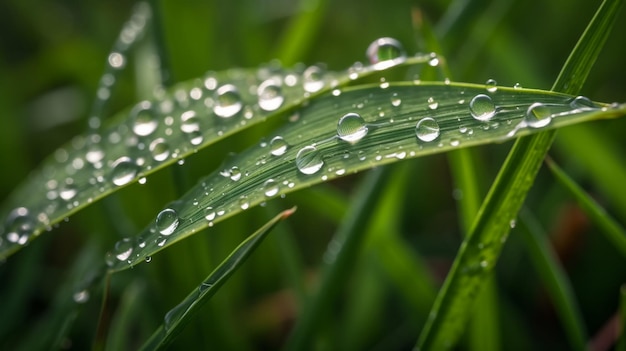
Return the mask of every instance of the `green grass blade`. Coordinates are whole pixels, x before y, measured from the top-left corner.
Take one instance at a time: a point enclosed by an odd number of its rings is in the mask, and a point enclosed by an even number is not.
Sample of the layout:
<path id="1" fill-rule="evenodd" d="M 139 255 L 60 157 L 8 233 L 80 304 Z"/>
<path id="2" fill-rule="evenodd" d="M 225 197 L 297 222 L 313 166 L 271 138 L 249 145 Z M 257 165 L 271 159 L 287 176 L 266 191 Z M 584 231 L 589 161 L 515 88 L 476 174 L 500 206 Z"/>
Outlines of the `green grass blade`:
<path id="1" fill-rule="evenodd" d="M 526 211 L 522 210 L 520 213 L 519 227 L 527 248 L 530 254 L 531 260 L 543 282 L 555 306 L 563 325 L 571 347 L 574 350 L 585 350 L 587 337 L 581 313 L 577 305 L 573 290 L 566 275 L 550 245 L 546 239 L 546 234 L 541 228 L 537 220 Z"/>
<path id="2" fill-rule="evenodd" d="M 622 226 L 616 221 L 572 179 L 549 157 L 546 161 L 549 168 L 557 179 L 574 197 L 583 210 L 589 217 L 599 228 L 601 233 L 605 235 L 615 248 L 626 258 L 626 232 Z"/>
<path id="3" fill-rule="evenodd" d="M 108 261 L 112 271 L 126 269 L 170 245 L 206 227 L 230 217 L 246 209 L 279 195 L 365 169 L 402 160 L 470 146 L 507 140 L 514 136 L 526 135 L 541 130 L 528 127 L 525 117 L 530 106 L 541 101 L 551 119 L 550 123 L 542 129 L 555 128 L 577 122 L 618 116 L 626 110 L 626 105 L 614 108 L 605 109 L 586 101 L 584 106 L 571 96 L 535 90 L 499 88 L 490 98 L 498 109 L 495 119 L 486 124 L 473 118 L 469 112 L 469 100 L 474 96 L 487 97 L 483 86 L 467 84 L 428 84 L 398 83 L 382 89 L 378 86 L 365 85 L 343 90 L 339 96 L 327 95 L 317 99 L 299 113 L 298 121 L 286 125 L 267 141 L 262 142 L 224 164 L 223 168 L 201 180 L 199 184 L 178 200 L 163 210 L 153 224 L 143 230 L 140 237 L 119 242 Z M 357 120 L 360 132 L 366 130 L 361 139 L 351 143 L 337 137 L 337 122 L 340 117 L 356 111 L 363 117 L 363 125 Z M 421 138 L 416 136 L 416 123 L 428 122 L 432 126 L 418 129 Z M 429 108 L 429 98 L 434 98 L 438 103 L 437 109 Z M 354 105 L 364 105 L 355 111 Z M 434 134 L 431 127 L 439 130 Z"/>
<path id="4" fill-rule="evenodd" d="M 463 243 L 444 284 L 433 307 L 430 318 L 421 334 L 417 348 L 426 350 L 450 348 L 456 343 L 465 325 L 468 311 L 483 280 L 494 267 L 510 229 L 510 221 L 515 218 L 538 171 L 542 161 L 554 138 L 555 130 L 517 140 L 500 171 L 485 201 L 469 235 Z M 561 74 L 553 86 L 553 90 L 562 90 L 572 93 L 578 93 L 614 22 L 619 6 L 607 5 L 605 1 L 599 9 L 568 59 L 563 71 L 577 74 L 576 78 Z"/>
<path id="5" fill-rule="evenodd" d="M 164 319 L 164 324 L 158 328 L 149 340 L 143 345 L 142 350 L 155 350 L 160 349 L 168 345 L 173 339 L 192 318 L 199 310 L 220 288 L 229 278 L 245 261 L 254 250 L 271 230 L 276 225 L 281 221 L 285 219 L 295 212 L 295 208 L 282 212 L 271 220 L 237 247 L 202 283 L 199 287 L 195 289 L 179 304 L 168 312 Z"/>

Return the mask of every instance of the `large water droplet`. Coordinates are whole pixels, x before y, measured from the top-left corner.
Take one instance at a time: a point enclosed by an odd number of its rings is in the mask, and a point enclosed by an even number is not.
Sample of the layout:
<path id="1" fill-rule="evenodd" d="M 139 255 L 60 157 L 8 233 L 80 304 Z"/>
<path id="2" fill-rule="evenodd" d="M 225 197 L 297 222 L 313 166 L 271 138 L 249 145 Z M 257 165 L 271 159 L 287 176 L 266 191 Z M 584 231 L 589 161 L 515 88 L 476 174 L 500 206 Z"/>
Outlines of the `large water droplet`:
<path id="1" fill-rule="evenodd" d="M 226 84 L 217 89 L 216 96 L 216 103 L 214 107 L 214 113 L 218 116 L 222 118 L 229 118 L 235 115 L 240 112 L 243 106 L 241 100 L 240 96 L 235 86 L 231 84 Z"/>
<path id="2" fill-rule="evenodd" d="M 275 79 L 270 78 L 265 81 L 259 86 L 257 90 L 258 98 L 258 103 L 260 108 L 265 111 L 272 111 L 276 110 L 283 104 L 284 100 L 279 82 Z"/>
<path id="3" fill-rule="evenodd" d="M 543 104 L 539 103 L 533 103 L 528 109 L 524 120 L 529 127 L 534 128 L 541 128 L 546 126 L 550 123 L 551 119 L 551 113 L 550 108 Z"/>
<path id="4" fill-rule="evenodd" d="M 305 91 L 310 93 L 314 93 L 320 90 L 324 87 L 323 72 L 322 68 L 318 66 L 310 66 L 303 72 L 303 76 L 304 84 L 303 86 Z"/>
<path id="5" fill-rule="evenodd" d="M 497 86 L 497 82 L 493 79 L 488 79 L 485 84 L 485 87 L 487 91 L 491 93 L 495 93 L 496 92 L 498 88 Z"/>
<path id="6" fill-rule="evenodd" d="M 270 142 L 270 153 L 275 156 L 280 156 L 284 154 L 287 150 L 288 149 L 288 145 L 286 141 L 280 136 L 275 136 Z"/>
<path id="7" fill-rule="evenodd" d="M 149 149 L 152 154 L 153 160 L 160 162 L 165 160 L 169 157 L 170 153 L 169 146 L 166 141 L 162 138 L 158 138 L 151 142 Z"/>
<path id="8" fill-rule="evenodd" d="M 416 127 L 416 136 L 421 140 L 425 142 L 429 142 L 435 140 L 439 136 L 440 132 L 440 128 L 438 124 L 434 119 L 430 117 L 426 117 L 417 122 Z"/>
<path id="9" fill-rule="evenodd" d="M 321 169 L 324 163 L 317 150 L 315 146 L 311 145 L 304 147 L 298 151 L 295 162 L 298 169 L 301 173 L 309 175 L 315 174 L 317 172 Z"/>
<path id="10" fill-rule="evenodd" d="M 272 197 L 278 194 L 279 190 L 279 185 L 275 180 L 271 179 L 269 179 L 264 183 L 263 188 L 263 192 L 266 197 Z"/>
<path id="11" fill-rule="evenodd" d="M 152 107 L 152 104 L 148 101 L 144 101 L 139 103 L 132 109 L 130 113 L 132 117 L 133 123 L 132 129 L 134 133 L 138 136 L 147 136 L 153 133 L 157 128 L 158 124 L 158 120 L 155 116 L 155 112 Z"/>
<path id="12" fill-rule="evenodd" d="M 115 246 L 114 253 L 116 258 L 120 261 L 124 261 L 128 260 L 133 251 L 133 245 L 132 241 L 128 238 L 124 238 L 116 243 Z"/>
<path id="13" fill-rule="evenodd" d="M 485 122 L 491 120 L 496 113 L 496 109 L 495 105 L 490 97 L 484 94 L 479 94 L 472 99 L 469 104 L 470 113 L 474 119 Z"/>
<path id="14" fill-rule="evenodd" d="M 124 156 L 117 159 L 112 165 L 113 169 L 112 174 L 112 181 L 114 185 L 120 186 L 124 185 L 128 183 L 134 179 L 138 171 L 138 166 L 131 158 Z"/>
<path id="15" fill-rule="evenodd" d="M 366 51 L 366 55 L 369 61 L 373 66 L 374 69 L 381 70 L 391 67 L 400 63 L 406 59 L 406 55 L 402 46 L 396 39 L 385 37 L 374 40 L 369 46 Z"/>
<path id="16" fill-rule="evenodd" d="M 340 139 L 352 143 L 354 143 L 362 139 L 368 132 L 368 128 L 363 118 L 359 114 L 355 113 L 347 113 L 339 119 L 337 126 L 337 133 Z"/>
<path id="17" fill-rule="evenodd" d="M 178 215 L 176 211 L 168 208 L 162 211 L 157 215 L 156 222 L 156 227 L 159 232 L 164 235 L 171 235 L 179 225 L 179 219 Z"/>

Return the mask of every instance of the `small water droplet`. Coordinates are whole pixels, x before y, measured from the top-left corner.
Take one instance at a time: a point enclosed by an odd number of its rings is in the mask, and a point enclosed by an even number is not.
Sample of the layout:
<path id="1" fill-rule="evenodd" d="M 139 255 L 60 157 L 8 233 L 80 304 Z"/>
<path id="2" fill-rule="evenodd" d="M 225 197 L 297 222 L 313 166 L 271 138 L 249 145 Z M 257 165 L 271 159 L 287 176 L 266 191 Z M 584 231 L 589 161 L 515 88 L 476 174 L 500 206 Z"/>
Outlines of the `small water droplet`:
<path id="1" fill-rule="evenodd" d="M 532 128 L 541 128 L 546 126 L 550 123 L 551 119 L 551 112 L 549 108 L 545 105 L 541 103 L 533 103 L 528 109 L 525 116 L 525 121 L 528 126 Z"/>
<path id="2" fill-rule="evenodd" d="M 298 151 L 295 162 L 298 169 L 301 173 L 309 175 L 315 174 L 317 172 L 321 169 L 324 163 L 317 150 L 315 146 L 311 145 L 304 147 Z"/>
<path id="3" fill-rule="evenodd" d="M 59 191 L 59 197 L 64 200 L 68 201 L 75 197 L 77 193 L 77 190 L 74 185 L 70 184 L 67 184 L 62 187 Z"/>
<path id="4" fill-rule="evenodd" d="M 144 259 L 146 263 L 150 263 L 152 261 L 152 257 L 150 256 L 146 256 Z"/>
<path id="5" fill-rule="evenodd" d="M 136 163 L 128 157 L 124 156 L 117 159 L 112 165 L 113 169 L 112 174 L 112 181 L 114 185 L 121 186 L 127 184 L 134 179 L 138 171 L 138 167 Z"/>
<path id="6" fill-rule="evenodd" d="M 182 132 L 186 133 L 190 133 L 200 131 L 200 120 L 197 116 L 195 111 L 189 110 L 182 113 L 180 117 L 181 123 L 180 128 Z"/>
<path id="7" fill-rule="evenodd" d="M 429 109 L 434 110 L 436 110 L 438 107 L 438 102 L 435 101 L 433 97 L 429 97 L 427 101 Z"/>
<path id="8" fill-rule="evenodd" d="M 238 167 L 234 166 L 230 169 L 229 174 L 229 176 L 231 180 L 236 181 L 240 180 L 242 175 L 242 173 L 239 169 Z"/>
<path id="9" fill-rule="evenodd" d="M 304 90 L 310 93 L 314 93 L 320 90 L 324 87 L 323 72 L 322 68 L 318 66 L 310 66 L 303 72 Z"/>
<path id="10" fill-rule="evenodd" d="M 122 68 L 125 64 L 125 60 L 124 56 L 120 53 L 116 52 L 112 52 L 109 56 L 108 59 L 109 65 L 113 68 L 117 69 Z"/>
<path id="11" fill-rule="evenodd" d="M 263 192 L 266 197 L 272 197 L 278 194 L 279 190 L 279 185 L 276 181 L 272 179 L 269 179 L 264 183 L 263 188 Z"/>
<path id="12" fill-rule="evenodd" d="M 178 215 L 176 211 L 168 208 L 162 211 L 157 215 L 156 222 L 156 227 L 159 232 L 164 235 L 171 235 L 179 225 L 179 219 Z"/>
<path id="13" fill-rule="evenodd" d="M 515 89 L 522 89 L 522 85 L 519 83 L 515 83 L 514 88 Z"/>
<path id="14" fill-rule="evenodd" d="M 439 136 L 440 132 L 440 128 L 438 124 L 434 119 L 430 117 L 426 117 L 417 122 L 416 127 L 416 136 L 421 140 L 425 142 L 429 142 L 435 140 Z"/>
<path id="15" fill-rule="evenodd" d="M 133 251 L 133 245 L 132 241 L 128 238 L 123 238 L 122 240 L 118 241 L 115 245 L 114 253 L 116 258 L 120 261 L 125 261 L 129 258 Z"/>
<path id="16" fill-rule="evenodd" d="M 287 150 L 288 149 L 288 145 L 286 141 L 280 136 L 276 136 L 270 140 L 270 153 L 274 156 L 280 156 L 284 154 Z"/>
<path id="17" fill-rule="evenodd" d="M 430 56 L 430 58 L 428 62 L 429 66 L 434 67 L 438 66 L 440 64 L 440 60 L 437 54 L 435 53 L 431 53 Z"/>
<path id="18" fill-rule="evenodd" d="M 492 100 L 488 95 L 483 94 L 479 94 L 472 98 L 469 104 L 470 113 L 474 119 L 485 122 L 488 121 L 494 117 L 496 113 L 496 109 L 495 105 Z"/>
<path id="19" fill-rule="evenodd" d="M 80 304 L 84 304 L 85 303 L 89 300 L 89 295 L 90 297 L 88 290 L 85 289 L 85 290 L 78 291 L 73 294 L 73 299 L 76 303 Z"/>
<path id="20" fill-rule="evenodd" d="M 339 119 L 337 126 L 337 133 L 340 139 L 352 143 L 354 143 L 362 139 L 368 132 L 368 128 L 363 118 L 359 114 L 355 113 L 347 113 Z"/>
<path id="21" fill-rule="evenodd" d="M 162 138 L 158 138 L 151 142 L 149 146 L 150 151 L 154 160 L 160 162 L 165 160 L 169 157 L 170 153 L 169 146 L 166 141 Z"/>
<path id="22" fill-rule="evenodd" d="M 589 110 L 590 109 L 595 109 L 597 108 L 595 104 L 588 98 L 584 96 L 577 96 L 571 101 L 570 106 L 577 109 Z"/>
<path id="23" fill-rule="evenodd" d="M 248 209 L 250 205 L 250 204 L 247 197 L 245 196 L 241 196 L 239 200 L 239 204 L 241 209 L 244 210 Z"/>
<path id="24" fill-rule="evenodd" d="M 402 101 L 401 100 L 398 96 L 397 93 L 394 93 L 391 98 L 391 102 L 392 106 L 396 107 L 400 106 Z"/>
<path id="25" fill-rule="evenodd" d="M 488 92 L 493 93 L 495 93 L 496 92 L 498 88 L 497 86 L 497 82 L 493 79 L 488 79 L 485 84 L 485 88 Z"/>
<path id="26" fill-rule="evenodd" d="M 512 229 L 516 227 L 516 221 L 515 219 L 511 219 L 509 223 L 510 228 Z"/>
<path id="27" fill-rule="evenodd" d="M 144 101 L 139 103 L 132 109 L 130 113 L 133 123 L 132 129 L 134 133 L 138 136 L 147 136 L 153 133 L 157 129 L 158 125 L 158 120 L 155 115 L 155 111 L 153 110 L 152 105 L 149 101 Z"/>
<path id="28" fill-rule="evenodd" d="M 232 84 L 224 85 L 217 89 L 216 94 L 216 103 L 214 107 L 214 112 L 218 117 L 225 118 L 229 118 L 235 115 L 241 111 L 243 106 L 241 100 L 239 93 L 236 87 Z"/>
<path id="29" fill-rule="evenodd" d="M 216 214 L 213 208 L 212 207 L 208 207 L 204 210 L 205 218 L 206 220 L 210 222 L 211 222 L 216 218 Z"/>
<path id="30" fill-rule="evenodd" d="M 366 51 L 366 55 L 369 61 L 373 66 L 374 69 L 381 70 L 394 66 L 405 61 L 406 57 L 405 51 L 399 41 L 393 38 L 385 37 L 374 40 L 369 46 Z"/>
<path id="31" fill-rule="evenodd" d="M 265 81 L 259 86 L 257 90 L 258 98 L 258 104 L 261 109 L 265 111 L 273 111 L 278 109 L 283 103 L 285 98 L 282 94 L 281 88 L 279 82 L 275 79 L 270 78 Z"/>

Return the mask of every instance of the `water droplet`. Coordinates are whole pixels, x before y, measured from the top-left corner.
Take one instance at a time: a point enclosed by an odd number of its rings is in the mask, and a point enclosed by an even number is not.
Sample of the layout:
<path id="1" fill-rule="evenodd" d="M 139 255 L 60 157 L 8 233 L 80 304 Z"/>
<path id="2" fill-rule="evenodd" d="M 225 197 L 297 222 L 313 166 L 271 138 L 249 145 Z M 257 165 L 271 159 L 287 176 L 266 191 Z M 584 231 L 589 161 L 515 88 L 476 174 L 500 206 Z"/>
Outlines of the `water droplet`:
<path id="1" fill-rule="evenodd" d="M 421 140 L 425 142 L 429 142 L 435 140 L 439 136 L 440 132 L 440 128 L 438 124 L 434 119 L 430 117 L 426 117 L 417 122 L 416 127 L 416 136 Z"/>
<path id="2" fill-rule="evenodd" d="M 261 109 L 265 111 L 273 111 L 278 109 L 283 103 L 285 99 L 282 93 L 279 81 L 270 78 L 265 81 L 259 86 L 257 90 L 258 98 L 258 104 Z"/>
<path id="3" fill-rule="evenodd" d="M 89 295 L 90 297 L 88 290 L 85 289 L 74 293 L 73 295 L 73 299 L 76 303 L 80 304 L 84 304 L 85 303 L 89 300 Z"/>
<path id="4" fill-rule="evenodd" d="M 522 85 L 519 83 L 515 83 L 514 87 L 512 88 L 517 89 L 522 89 Z"/>
<path id="5" fill-rule="evenodd" d="M 509 223 L 510 228 L 512 229 L 516 227 L 516 221 L 515 219 L 511 219 Z"/>
<path id="6" fill-rule="evenodd" d="M 286 141 L 280 136 L 275 136 L 270 142 L 270 153 L 275 156 L 280 156 L 284 154 L 287 150 L 288 149 L 288 145 Z"/>
<path id="7" fill-rule="evenodd" d="M 487 91 L 491 93 L 495 93 L 497 90 L 497 82 L 493 79 L 488 79 L 485 84 L 485 87 Z"/>
<path id="8" fill-rule="evenodd" d="M 95 144 L 88 146 L 88 151 L 86 152 L 85 159 L 89 162 L 93 164 L 95 164 L 99 162 L 104 158 L 105 154 L 101 147 Z"/>
<path id="9" fill-rule="evenodd" d="M 405 61 L 406 55 L 402 45 L 395 39 L 387 37 L 374 40 L 369 46 L 366 51 L 366 55 L 369 61 L 373 66 L 374 69 L 381 70 L 394 66 Z"/>
<path id="10" fill-rule="evenodd" d="M 64 200 L 68 201 L 75 197 L 77 193 L 77 190 L 74 185 L 68 184 L 64 186 L 59 190 L 59 197 Z"/>
<path id="11" fill-rule="evenodd" d="M 347 113 L 339 119 L 337 126 L 337 133 L 340 139 L 352 143 L 354 143 L 362 139 L 368 132 L 368 128 L 363 118 L 359 114 L 355 113 Z"/>
<path id="12" fill-rule="evenodd" d="M 570 106 L 577 109 L 589 110 L 590 109 L 595 109 L 597 108 L 595 104 L 588 98 L 583 96 L 577 96 L 571 101 Z"/>
<path id="13" fill-rule="evenodd" d="M 132 128 L 134 133 L 138 136 L 147 136 L 151 134 L 156 130 L 158 125 L 158 121 L 153 110 L 152 105 L 149 101 L 144 101 L 139 103 L 131 110 L 130 114 L 133 121 L 133 125 Z"/>
<path id="14" fill-rule="evenodd" d="M 236 181 L 240 180 L 242 175 L 242 173 L 239 169 L 238 167 L 234 166 L 230 169 L 229 174 L 229 176 L 231 180 Z"/>
<path id="15" fill-rule="evenodd" d="M 266 197 L 272 197 L 278 194 L 279 190 L 279 185 L 275 180 L 271 179 L 269 179 L 264 183 L 263 188 L 263 192 Z"/>
<path id="16" fill-rule="evenodd" d="M 324 87 L 323 72 L 322 68 L 318 66 L 309 66 L 303 73 L 304 87 L 303 85 L 305 91 L 310 93 L 314 93 L 320 90 Z"/>
<path id="17" fill-rule="evenodd" d="M 246 196 L 241 196 L 241 197 L 239 200 L 239 204 L 241 209 L 244 210 L 248 209 L 250 205 L 250 204 Z"/>
<path id="18" fill-rule="evenodd" d="M 138 171 L 138 167 L 136 163 L 128 157 L 124 156 L 117 159 L 112 165 L 113 169 L 112 174 L 112 181 L 115 185 L 120 186 L 127 184 L 134 179 Z"/>
<path id="19" fill-rule="evenodd" d="M 6 237 L 7 241 L 21 245 L 26 244 L 35 227 L 35 218 L 26 207 L 19 207 L 12 210 L 7 217 L 5 221 L 5 228 L 7 232 Z"/>
<path id="20" fill-rule="evenodd" d="M 153 160 L 160 162 L 165 160 L 169 157 L 170 153 L 169 146 L 166 141 L 162 138 L 158 138 L 151 142 L 149 149 L 152 154 Z"/>
<path id="21" fill-rule="evenodd" d="M 435 101 L 433 97 L 429 97 L 427 101 L 428 105 L 428 107 L 432 110 L 436 110 L 438 107 L 438 102 Z"/>
<path id="22" fill-rule="evenodd" d="M 440 60 L 436 53 L 431 53 L 430 56 L 430 58 L 428 62 L 429 66 L 434 67 L 438 66 L 440 64 Z"/>
<path id="23" fill-rule="evenodd" d="M 204 210 L 205 218 L 206 220 L 210 222 L 211 222 L 216 218 L 216 214 L 213 208 L 212 207 L 208 207 Z"/>
<path id="24" fill-rule="evenodd" d="M 479 94 L 472 99 L 469 104 L 470 113 L 474 119 L 485 122 L 488 121 L 494 117 L 496 112 L 496 108 L 495 105 L 490 97 L 484 94 Z"/>
<path id="25" fill-rule="evenodd" d="M 156 222 L 156 227 L 159 232 L 164 235 L 171 235 L 179 225 L 179 219 L 178 215 L 176 211 L 168 208 L 162 211 L 157 215 Z"/>
<path id="26" fill-rule="evenodd" d="M 118 241 L 115 245 L 114 253 L 116 258 L 120 261 L 124 261 L 128 260 L 133 251 L 133 245 L 132 241 L 128 238 L 123 238 L 122 240 Z"/>
<path id="27" fill-rule="evenodd" d="M 152 261 L 152 257 L 150 256 L 146 256 L 144 259 L 146 263 L 150 263 Z"/>
<path id="28" fill-rule="evenodd" d="M 392 106 L 397 107 L 401 105 L 401 100 L 397 95 L 397 93 L 394 93 L 391 98 L 391 102 Z"/>
<path id="29" fill-rule="evenodd" d="M 109 56 L 108 59 L 109 65 L 113 68 L 117 69 L 122 68 L 125 64 L 125 60 L 124 56 L 120 53 L 116 52 L 112 52 Z"/>
<path id="30" fill-rule="evenodd" d="M 295 162 L 298 169 L 301 173 L 309 175 L 315 174 L 317 172 L 321 169 L 324 163 L 317 150 L 315 146 L 311 145 L 304 147 L 298 151 Z"/>
<path id="31" fill-rule="evenodd" d="M 532 128 L 541 128 L 546 126 L 550 123 L 551 119 L 551 113 L 550 109 L 546 105 L 539 103 L 533 103 L 528 109 L 524 119 L 527 125 Z"/>
<path id="32" fill-rule="evenodd" d="M 216 96 L 216 103 L 214 107 L 214 113 L 218 116 L 222 118 L 229 118 L 235 115 L 241 111 L 243 106 L 241 100 L 240 96 L 235 86 L 231 84 L 226 84 L 217 89 Z"/>
<path id="33" fill-rule="evenodd" d="M 192 110 L 189 110 L 182 113 L 180 117 L 181 123 L 180 128 L 182 132 L 186 133 L 190 133 L 200 131 L 200 121 L 196 114 L 196 112 Z"/>

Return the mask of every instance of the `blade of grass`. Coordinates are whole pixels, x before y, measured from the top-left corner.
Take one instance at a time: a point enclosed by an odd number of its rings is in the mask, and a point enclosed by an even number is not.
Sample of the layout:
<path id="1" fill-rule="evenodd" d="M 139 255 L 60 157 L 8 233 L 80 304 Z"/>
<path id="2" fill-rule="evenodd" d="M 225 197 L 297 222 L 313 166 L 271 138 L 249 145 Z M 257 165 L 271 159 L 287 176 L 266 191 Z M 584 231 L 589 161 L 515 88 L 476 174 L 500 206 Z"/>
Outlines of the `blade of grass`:
<path id="1" fill-rule="evenodd" d="M 546 238 L 546 234 L 542 229 L 539 223 L 529 212 L 523 209 L 520 213 L 519 220 L 520 233 L 526 243 L 526 246 L 531 256 L 531 260 L 554 304 L 567 336 L 569 340 L 570 346 L 573 350 L 586 350 L 586 345 L 587 335 L 580 310 L 577 305 L 574 293 L 566 274 Z"/>
<path id="2" fill-rule="evenodd" d="M 616 351 L 626 351 L 626 285 L 622 285 L 620 289 L 620 293 L 619 316 L 619 323 L 620 327 L 618 331 L 619 338 L 617 344 Z"/>
<path id="3" fill-rule="evenodd" d="M 159 327 L 148 341 L 142 346 L 141 350 L 155 350 L 160 349 L 168 345 L 179 332 L 189 323 L 192 318 L 199 310 L 220 288 L 245 261 L 254 250 L 271 230 L 276 225 L 281 221 L 289 217 L 295 211 L 295 207 L 291 209 L 284 211 L 271 220 L 237 247 L 201 284 L 198 288 L 194 289 L 182 302 L 167 313 L 164 319 L 164 324 Z"/>
<path id="4" fill-rule="evenodd" d="M 553 130 L 517 140 L 509 154 L 484 202 L 470 233 L 462 245 L 443 286 L 432 309 L 431 315 L 417 343 L 418 349 L 446 349 L 453 346 L 464 328 L 468 311 L 483 280 L 493 268 L 510 229 L 510 221 L 516 217 L 543 159 L 555 136 L 555 131 Z M 603 45 L 615 20 L 621 1 L 605 1 L 598 10 L 567 60 L 563 69 L 553 86 L 552 90 L 575 93 L 579 91 Z M 570 74 L 577 74 L 573 78 Z"/>
<path id="5" fill-rule="evenodd" d="M 589 217 L 599 228 L 601 233 L 605 235 L 606 239 L 611 242 L 616 249 L 626 258 L 626 232 L 622 226 L 616 221 L 570 177 L 550 158 L 546 158 L 546 163 L 553 174 L 562 185 L 571 193 L 583 210 Z"/>

